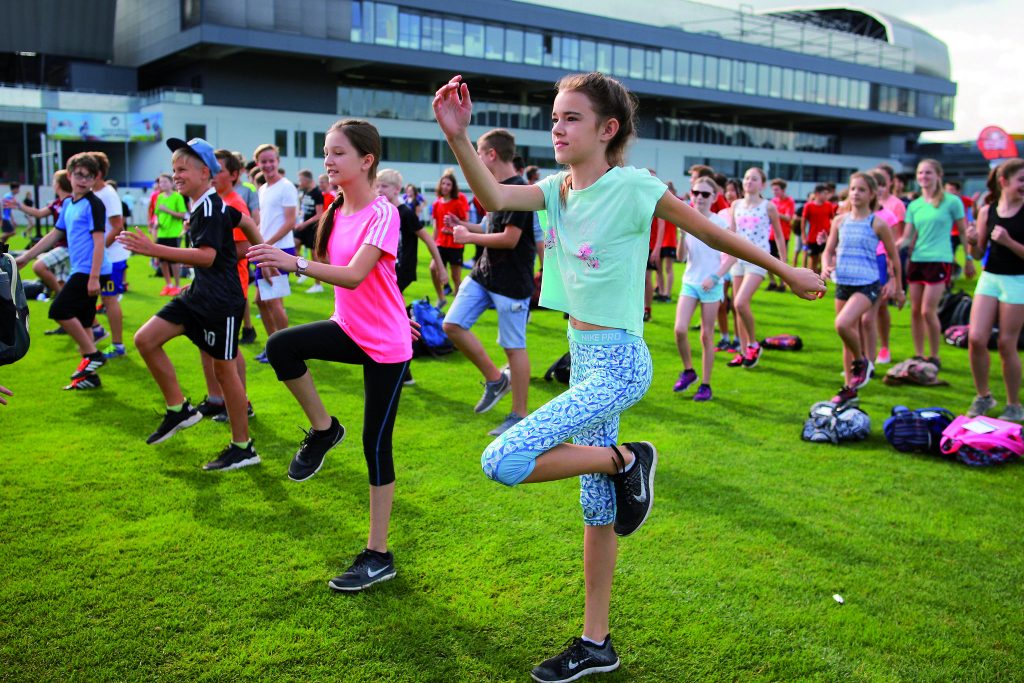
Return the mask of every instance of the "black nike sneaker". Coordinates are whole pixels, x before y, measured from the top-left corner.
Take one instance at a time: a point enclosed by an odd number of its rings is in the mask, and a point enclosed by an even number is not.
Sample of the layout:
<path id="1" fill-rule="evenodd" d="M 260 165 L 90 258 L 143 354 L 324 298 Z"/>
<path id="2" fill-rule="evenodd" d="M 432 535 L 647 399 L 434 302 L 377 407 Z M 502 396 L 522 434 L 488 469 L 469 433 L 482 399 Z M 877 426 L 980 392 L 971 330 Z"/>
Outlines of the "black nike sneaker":
<path id="1" fill-rule="evenodd" d="M 610 634 L 601 645 L 587 642 L 578 637 L 569 640 L 564 651 L 535 667 L 531 673 L 532 680 L 542 683 L 563 683 L 574 681 L 587 675 L 614 671 L 619 667 L 620 661 L 611 643 Z"/>
<path id="2" fill-rule="evenodd" d="M 208 471 L 226 471 L 238 469 L 259 464 L 261 461 L 259 455 L 257 454 L 251 441 L 248 446 L 244 448 L 239 447 L 232 443 L 221 452 L 216 459 L 203 465 L 203 470 Z"/>
<path id="3" fill-rule="evenodd" d="M 326 455 L 329 450 L 343 441 L 345 434 L 345 429 L 333 415 L 330 427 L 324 431 L 308 430 L 300 446 L 289 465 L 288 476 L 292 481 L 300 482 L 309 479 L 321 469 Z"/>
<path id="4" fill-rule="evenodd" d="M 396 576 L 393 553 L 389 552 L 381 553 L 367 549 L 364 549 L 357 557 L 351 566 L 342 574 L 330 580 L 328 584 L 332 590 L 344 592 L 356 592 L 364 590 L 375 584 L 389 580 Z"/>
<path id="5" fill-rule="evenodd" d="M 147 438 L 146 443 L 153 446 L 168 439 L 181 430 L 193 426 L 202 420 L 203 416 L 186 400 L 181 410 L 176 412 L 167 410 L 163 419 L 157 430 Z"/>
<path id="6" fill-rule="evenodd" d="M 628 471 L 615 475 L 613 479 L 616 498 L 616 518 L 614 524 L 614 532 L 620 536 L 628 536 L 641 527 L 649 516 L 653 504 L 654 490 L 654 479 L 657 462 L 657 451 L 650 442 L 632 442 L 624 444 L 635 456 L 635 460 Z"/>

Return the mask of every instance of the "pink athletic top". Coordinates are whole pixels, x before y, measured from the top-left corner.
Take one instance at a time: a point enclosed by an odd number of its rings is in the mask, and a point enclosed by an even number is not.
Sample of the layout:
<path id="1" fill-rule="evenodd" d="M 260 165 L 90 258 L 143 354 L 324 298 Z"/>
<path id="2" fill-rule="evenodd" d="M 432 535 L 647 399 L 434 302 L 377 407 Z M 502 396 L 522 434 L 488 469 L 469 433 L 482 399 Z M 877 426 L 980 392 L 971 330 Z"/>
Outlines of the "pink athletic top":
<path id="1" fill-rule="evenodd" d="M 327 251 L 330 265 L 348 265 L 362 245 L 367 244 L 376 247 L 384 252 L 363 281 L 353 290 L 335 286 L 335 312 L 331 318 L 370 358 L 379 363 L 400 363 L 409 360 L 412 355 L 410 327 L 404 301 L 397 284 L 396 261 L 400 231 L 400 219 L 396 208 L 383 197 L 378 197 L 362 210 L 348 217 L 336 212 Z"/>
<path id="2" fill-rule="evenodd" d="M 897 224 L 900 220 L 890 209 L 883 207 L 874 212 L 876 216 L 880 218 L 891 228 Z M 887 255 L 884 244 L 880 239 L 876 253 L 878 255 Z"/>

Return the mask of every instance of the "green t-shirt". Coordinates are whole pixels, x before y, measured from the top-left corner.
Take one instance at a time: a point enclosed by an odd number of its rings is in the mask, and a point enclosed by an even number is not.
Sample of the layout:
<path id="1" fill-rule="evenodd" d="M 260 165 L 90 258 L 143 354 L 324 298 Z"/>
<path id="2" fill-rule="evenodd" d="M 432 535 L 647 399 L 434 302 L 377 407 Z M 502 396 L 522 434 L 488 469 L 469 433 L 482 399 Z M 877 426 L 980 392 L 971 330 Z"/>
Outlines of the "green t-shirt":
<path id="1" fill-rule="evenodd" d="M 154 210 L 158 225 L 157 238 L 176 238 L 181 236 L 183 232 L 183 219 L 175 217 L 157 209 L 162 206 L 171 211 L 178 213 L 186 213 L 185 201 L 182 195 L 176 191 L 168 195 L 162 193 L 158 196 Z"/>
<path id="2" fill-rule="evenodd" d="M 565 207 L 560 203 L 559 192 L 566 171 L 547 177 L 536 185 L 543 190 L 549 226 L 544 235 L 545 248 L 544 269 L 540 304 L 545 307 L 566 312 L 582 322 L 621 329 L 638 336 L 643 334 L 644 287 L 651 223 L 656 205 L 666 191 L 666 185 L 646 170 L 632 167 L 614 167 L 589 187 L 581 190 L 569 190 Z"/>
<path id="3" fill-rule="evenodd" d="M 965 217 L 962 201 L 954 194 L 944 193 L 944 197 L 937 208 L 922 197 L 913 200 L 907 208 L 905 220 L 907 226 L 913 225 L 917 233 L 916 239 L 910 261 L 920 263 L 929 262 L 952 263 L 954 259 L 951 238 L 951 232 L 955 222 Z"/>

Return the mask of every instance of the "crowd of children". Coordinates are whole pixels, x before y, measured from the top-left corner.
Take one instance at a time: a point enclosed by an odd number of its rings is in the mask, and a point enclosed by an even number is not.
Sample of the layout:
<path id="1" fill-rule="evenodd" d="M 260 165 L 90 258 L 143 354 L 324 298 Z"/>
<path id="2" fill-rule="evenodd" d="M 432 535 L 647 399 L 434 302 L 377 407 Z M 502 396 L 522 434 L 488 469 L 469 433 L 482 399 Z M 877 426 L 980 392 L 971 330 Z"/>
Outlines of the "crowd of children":
<path id="1" fill-rule="evenodd" d="M 130 253 L 158 260 L 169 300 L 134 334 L 134 344 L 162 394 L 166 412 L 146 443 L 159 444 L 206 417 L 230 423 L 231 440 L 203 469 L 232 470 L 260 463 L 247 423 L 253 415 L 239 343 L 255 337 L 248 319 L 249 264 L 255 268 L 255 298 L 269 340 L 257 360 L 270 364 L 310 423 L 287 469 L 293 482 L 307 481 L 323 467 L 327 453 L 345 438 L 345 428 L 323 403 L 306 362 L 312 359 L 362 366 L 364 404 L 362 447 L 369 478 L 368 544 L 329 586 L 338 591 L 360 591 L 396 575 L 395 559 L 387 544 L 397 478 L 392 442 L 403 387 L 413 383 L 409 367 L 417 326 L 411 321 L 401 292 L 416 278 L 417 242 L 427 244 L 438 303 L 449 306 L 442 328 L 482 375 L 484 392 L 474 412 L 487 413 L 509 392 L 513 407 L 480 457 L 485 476 L 508 486 L 580 477 L 585 603 L 581 634 L 530 673 L 535 681 L 569 681 L 620 666 L 610 635 L 610 599 L 619 538 L 638 532 L 652 511 L 658 461 L 658 449 L 649 441 L 619 439 L 619 416 L 646 395 L 654 373 L 643 331 L 654 301 L 672 301 L 674 261 L 686 261 L 673 326 L 682 368 L 672 390 L 682 392 L 697 384 L 693 401 L 712 401 L 711 381 L 716 350 L 732 352 L 728 367 L 756 368 L 762 356 L 752 303 L 767 276 L 770 289 L 819 300 L 831 280 L 835 287 L 835 328 L 842 342 L 844 385 L 832 402 L 850 405 L 870 379 L 874 364 L 889 361 L 890 301 L 904 305 L 904 275 L 910 291 L 914 352 L 939 366 L 938 302 L 952 276 L 954 247 L 948 236 L 954 224 L 967 255 L 966 276 L 973 276 L 973 258 L 985 263 L 971 315 L 970 357 L 977 391 L 969 415 L 995 408 L 988 381 L 988 332 L 997 324 L 1008 406 L 1001 417 L 1020 420 L 1020 360 L 1015 348 L 1024 320 L 1024 162 L 1011 160 L 992 172 L 988 201 L 969 226 L 959 197 L 944 191 L 939 163 L 926 159 L 916 169 L 922 196 L 905 206 L 892 192 L 892 168 L 854 173 L 841 203 L 821 184 L 799 214 L 785 182 L 751 166 L 737 182 L 695 165 L 683 199 L 649 170 L 625 166 L 625 152 L 636 131 L 636 99 L 618 81 L 598 73 L 568 75 L 557 84 L 551 132 L 555 158 L 566 170 L 539 180 L 515 164 L 516 140 L 500 128 L 469 141 L 472 99 L 467 84 L 457 75 L 435 93 L 434 114 L 475 199 L 461 194 L 454 169 L 441 175 L 432 207 L 433 235 L 422 226 L 426 200 L 393 169 L 378 169 L 383 145 L 375 126 L 357 119 L 338 121 L 325 133 L 324 176 L 300 170 L 298 188 L 285 178 L 274 145 L 259 145 L 248 162 L 201 139 L 167 141 L 173 174 L 161 176 L 149 206 L 151 233 L 125 229 L 117 194 L 105 181 L 110 164 L 100 152 L 76 153 L 53 179 L 59 201 L 30 215 L 56 217 L 56 228 L 17 259 L 20 267 L 41 255 L 34 269 L 56 293 L 49 314 L 76 343 L 82 358 L 67 389 L 98 388 L 100 367 L 126 353 L 120 304 Z M 530 369 L 526 340 L 537 258 L 542 257 L 539 304 L 565 314 L 572 373 L 568 390 L 532 412 L 528 404 Z M 292 275 L 333 286 L 334 310 L 329 319 L 291 327 L 284 305 Z M 208 397 L 193 407 L 183 394 L 165 344 L 182 335 L 200 350 Z M 471 328 L 490 307 L 497 310 L 498 339 L 508 365 L 500 369 Z M 96 345 L 97 299 L 102 295 L 112 342 L 104 353 Z M 690 322 L 700 308 L 701 372 L 697 374 L 689 339 Z M 470 273 L 463 277 L 466 244 L 477 246 Z M 791 236 L 808 268 L 789 263 Z M 181 265 L 192 268 L 191 284 L 181 288 Z M 730 312 L 737 341 L 729 339 Z"/>

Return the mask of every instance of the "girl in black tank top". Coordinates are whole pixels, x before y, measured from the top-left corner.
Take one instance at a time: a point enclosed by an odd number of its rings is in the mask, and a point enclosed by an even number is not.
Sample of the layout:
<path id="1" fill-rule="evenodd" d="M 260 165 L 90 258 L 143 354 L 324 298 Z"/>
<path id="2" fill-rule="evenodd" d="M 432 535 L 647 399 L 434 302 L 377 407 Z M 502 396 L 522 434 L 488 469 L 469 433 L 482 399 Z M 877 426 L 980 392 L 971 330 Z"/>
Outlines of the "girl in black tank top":
<path id="1" fill-rule="evenodd" d="M 1018 205 L 1016 212 L 1008 216 L 1001 215 L 997 205 L 990 205 L 987 218 L 987 239 L 989 246 L 988 255 L 983 270 L 994 274 L 1009 275 L 1024 275 L 1024 258 L 1007 246 L 991 239 L 996 226 L 1001 226 L 1012 240 L 1024 246 L 1024 205 Z"/>

